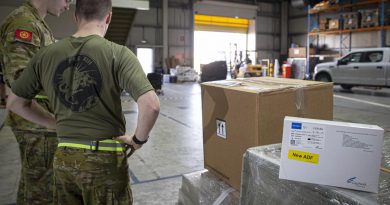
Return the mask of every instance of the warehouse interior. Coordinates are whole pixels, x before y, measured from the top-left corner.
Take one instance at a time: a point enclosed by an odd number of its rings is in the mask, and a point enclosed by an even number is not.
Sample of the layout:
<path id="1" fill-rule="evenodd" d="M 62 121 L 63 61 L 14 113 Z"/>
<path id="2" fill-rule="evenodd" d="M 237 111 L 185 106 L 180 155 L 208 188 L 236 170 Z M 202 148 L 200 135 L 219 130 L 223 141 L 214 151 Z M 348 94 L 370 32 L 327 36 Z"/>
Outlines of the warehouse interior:
<path id="1" fill-rule="evenodd" d="M 173 0 L 113 0 L 113 19 L 104 38 L 129 48 L 137 56 L 146 74 L 159 73 L 161 85 L 156 91 L 161 105 L 160 115 L 150 135 L 150 140 L 128 160 L 131 185 L 135 204 L 332 204 L 390 204 L 390 52 L 389 48 L 390 42 L 390 3 L 384 0 Z M 323 180 L 311 183 L 302 179 L 282 179 L 279 170 L 281 154 L 285 145 L 285 116 L 319 119 L 346 123 L 342 126 L 365 127 L 354 123 L 378 126 L 382 133 L 381 144 L 375 147 L 366 142 L 358 146 L 369 147 L 362 153 L 374 153 L 380 166 L 373 165 L 374 191 L 366 191 L 361 183 L 357 189 L 329 184 Z M 370 76 L 369 71 L 364 75 L 383 81 L 380 85 L 373 83 L 360 84 L 337 82 L 335 77 L 325 76 L 314 68 L 337 61 L 352 52 L 366 49 L 383 52 L 383 63 L 374 66 L 385 76 Z M 0 204 L 15 204 L 21 165 L 17 142 L 5 120 L 8 110 L 0 108 Z M 75 2 L 59 17 L 49 16 L 45 18 L 56 39 L 60 40 L 76 32 L 74 20 Z M 122 107 L 125 118 L 127 132 L 132 133 L 137 125 L 137 103 L 124 91 L 122 97 Z M 25 0 L 1 0 L 0 5 L 0 20 L 3 21 L 10 12 L 22 4 Z M 350 156 L 351 161 L 360 164 L 357 156 Z M 320 163 L 325 157 L 316 162 L 300 163 L 313 165 Z M 218 131 L 220 125 L 226 126 L 227 131 Z M 332 172 L 332 168 L 325 168 L 324 172 Z M 316 176 L 309 174 L 308 179 L 313 180 Z M 227 143 L 229 138 L 240 138 Z M 361 169 L 349 166 L 350 170 Z M 332 155 L 336 163 L 338 158 Z"/>

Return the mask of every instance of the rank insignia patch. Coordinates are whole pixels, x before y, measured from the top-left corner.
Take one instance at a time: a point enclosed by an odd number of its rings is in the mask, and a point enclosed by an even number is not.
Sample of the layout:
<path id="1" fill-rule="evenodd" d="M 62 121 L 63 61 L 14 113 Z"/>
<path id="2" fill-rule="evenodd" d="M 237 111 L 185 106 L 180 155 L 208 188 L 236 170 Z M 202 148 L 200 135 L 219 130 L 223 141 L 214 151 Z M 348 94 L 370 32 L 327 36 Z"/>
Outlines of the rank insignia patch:
<path id="1" fill-rule="evenodd" d="M 24 30 L 18 29 L 17 29 L 15 33 L 15 38 L 20 39 L 22 40 L 31 42 L 32 40 L 32 34 L 33 36 L 32 32 Z"/>

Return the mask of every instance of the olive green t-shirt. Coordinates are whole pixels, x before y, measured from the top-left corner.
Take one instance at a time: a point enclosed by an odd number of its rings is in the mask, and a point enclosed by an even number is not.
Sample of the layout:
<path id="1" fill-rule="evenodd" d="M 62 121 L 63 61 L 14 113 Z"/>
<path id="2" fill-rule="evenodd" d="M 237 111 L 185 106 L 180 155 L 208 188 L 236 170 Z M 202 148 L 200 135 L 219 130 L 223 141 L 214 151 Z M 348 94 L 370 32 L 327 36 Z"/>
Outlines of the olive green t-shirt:
<path id="1" fill-rule="evenodd" d="M 153 88 L 146 77 L 139 62 L 134 54 L 126 47 L 116 44 L 96 35 L 84 37 L 68 37 L 41 50 L 34 56 L 18 80 L 12 84 L 12 91 L 19 97 L 31 99 L 42 90 L 46 92 L 53 109 L 57 122 L 57 135 L 61 138 L 70 138 L 94 140 L 110 138 L 125 134 L 125 120 L 122 111 L 120 96 L 124 88 L 136 100 L 143 94 Z"/>

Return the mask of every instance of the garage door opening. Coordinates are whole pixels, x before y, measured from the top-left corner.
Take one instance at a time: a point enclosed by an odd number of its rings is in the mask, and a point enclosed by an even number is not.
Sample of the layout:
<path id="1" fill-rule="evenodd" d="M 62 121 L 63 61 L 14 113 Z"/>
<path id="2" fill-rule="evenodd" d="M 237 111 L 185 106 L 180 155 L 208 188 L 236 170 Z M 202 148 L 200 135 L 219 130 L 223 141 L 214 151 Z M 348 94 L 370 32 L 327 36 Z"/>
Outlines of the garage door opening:
<path id="1" fill-rule="evenodd" d="M 234 61 L 239 59 L 240 51 L 245 55 L 246 45 L 246 34 L 238 33 L 219 32 L 209 31 L 195 31 L 194 38 L 194 67 L 197 72 L 200 72 L 200 68 L 202 64 L 207 64 L 216 61 L 226 61 L 228 69 L 235 63 Z"/>
<path id="2" fill-rule="evenodd" d="M 138 58 L 141 65 L 143 69 L 146 74 L 154 72 L 153 65 L 153 49 L 151 48 L 137 48 L 137 58 Z"/>
<path id="3" fill-rule="evenodd" d="M 254 60 L 256 56 L 253 52 L 255 44 L 254 39 L 251 35 L 252 25 L 254 26 L 251 21 L 247 19 L 202 15 L 196 14 L 194 17 L 195 32 L 194 33 L 194 68 L 199 74 L 201 70 L 201 66 L 216 61 L 226 61 L 228 72 L 238 61 L 243 60 L 248 57 Z M 253 45 L 253 47 L 247 45 Z"/>

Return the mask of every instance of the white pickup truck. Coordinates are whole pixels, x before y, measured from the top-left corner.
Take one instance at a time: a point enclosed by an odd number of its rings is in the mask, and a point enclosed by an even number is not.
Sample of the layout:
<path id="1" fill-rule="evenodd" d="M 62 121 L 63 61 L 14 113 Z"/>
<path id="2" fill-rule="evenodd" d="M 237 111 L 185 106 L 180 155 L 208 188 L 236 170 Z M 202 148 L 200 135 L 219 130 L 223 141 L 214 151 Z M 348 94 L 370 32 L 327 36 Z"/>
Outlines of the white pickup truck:
<path id="1" fill-rule="evenodd" d="M 321 63 L 317 65 L 314 70 L 314 80 L 319 81 L 333 82 L 334 84 L 338 84 L 345 89 L 350 89 L 354 86 L 362 86 L 385 87 L 390 87 L 390 48 L 368 48 L 366 49 L 357 50 L 348 54 L 335 62 Z"/>

